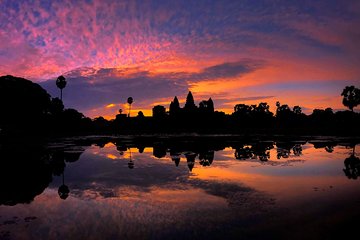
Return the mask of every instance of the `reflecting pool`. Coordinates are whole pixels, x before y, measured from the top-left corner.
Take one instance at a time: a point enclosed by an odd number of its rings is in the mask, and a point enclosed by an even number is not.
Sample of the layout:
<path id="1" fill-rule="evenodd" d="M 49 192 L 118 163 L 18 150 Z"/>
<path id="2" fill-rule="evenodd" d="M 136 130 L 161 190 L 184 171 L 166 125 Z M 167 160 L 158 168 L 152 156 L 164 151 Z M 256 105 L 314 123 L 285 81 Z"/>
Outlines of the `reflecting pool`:
<path id="1" fill-rule="evenodd" d="M 293 138 L 247 138 L 220 136 L 202 137 L 98 137 L 94 136 L 53 140 L 46 142 L 0 142 L 1 176 L 0 220 L 0 239 L 290 239 L 335 239 L 349 237 L 356 232 L 360 222 L 360 147 L 357 140 L 325 137 Z"/>

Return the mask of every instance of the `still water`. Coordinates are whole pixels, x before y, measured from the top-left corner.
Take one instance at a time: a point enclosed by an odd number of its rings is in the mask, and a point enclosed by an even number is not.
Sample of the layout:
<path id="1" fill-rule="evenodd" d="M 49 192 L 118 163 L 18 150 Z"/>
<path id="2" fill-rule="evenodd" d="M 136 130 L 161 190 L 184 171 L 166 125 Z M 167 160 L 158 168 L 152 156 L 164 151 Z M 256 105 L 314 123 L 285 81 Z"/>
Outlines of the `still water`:
<path id="1" fill-rule="evenodd" d="M 242 139 L 216 136 L 205 138 L 191 136 L 178 138 L 134 138 L 90 137 L 64 139 L 38 143 L 1 142 L 0 146 L 1 174 L 0 221 L 0 239 L 290 239 L 335 239 L 347 237 L 356 232 L 360 221 L 360 147 L 355 140 L 333 138 L 271 139 Z"/>

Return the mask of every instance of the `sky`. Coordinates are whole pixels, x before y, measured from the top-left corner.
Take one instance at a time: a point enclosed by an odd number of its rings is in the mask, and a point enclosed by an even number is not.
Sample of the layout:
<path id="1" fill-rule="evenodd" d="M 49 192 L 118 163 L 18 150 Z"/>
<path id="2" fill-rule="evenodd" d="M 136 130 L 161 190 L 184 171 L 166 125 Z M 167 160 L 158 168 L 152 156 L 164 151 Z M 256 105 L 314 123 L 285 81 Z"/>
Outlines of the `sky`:
<path id="1" fill-rule="evenodd" d="M 126 99 L 133 96 L 132 116 L 141 110 L 150 117 L 152 107 L 159 104 L 168 108 L 171 100 L 177 95 L 183 107 L 187 91 L 192 91 L 196 103 L 212 97 L 216 109 L 230 114 L 237 103 L 252 104 L 267 102 L 274 112 L 276 101 L 291 106 L 300 105 L 305 113 L 311 113 L 313 109 L 330 107 L 336 110 L 345 109 L 340 95 L 345 86 L 352 85 L 360 87 L 360 0 L 293 1 L 289 0 L 221 0 L 173 1 L 163 0 L 145 1 L 70 0 L 52 1 L 38 0 L 28 1 L 0 0 L 0 75 L 12 75 L 26 78 L 40 84 L 55 98 L 61 94 L 54 84 L 58 75 L 64 75 L 68 83 L 62 95 L 66 108 L 75 108 L 90 117 L 104 116 L 109 119 L 114 118 L 120 108 L 125 114 L 128 110 Z"/>

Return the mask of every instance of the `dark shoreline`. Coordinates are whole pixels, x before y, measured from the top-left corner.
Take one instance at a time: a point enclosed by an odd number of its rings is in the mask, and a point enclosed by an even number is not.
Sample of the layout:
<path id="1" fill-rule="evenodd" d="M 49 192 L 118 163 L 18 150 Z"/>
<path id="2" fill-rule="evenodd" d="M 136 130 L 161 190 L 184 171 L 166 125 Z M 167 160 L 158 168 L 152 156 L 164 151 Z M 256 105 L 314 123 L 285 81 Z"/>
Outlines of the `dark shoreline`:
<path id="1" fill-rule="evenodd" d="M 134 146 L 137 144 L 151 146 L 155 143 L 167 143 L 172 145 L 181 143 L 186 144 L 196 143 L 205 145 L 212 144 L 230 145 L 233 143 L 246 143 L 248 144 L 262 142 L 305 142 L 326 143 L 330 143 L 340 145 L 352 146 L 360 143 L 360 136 L 319 135 L 319 134 L 314 135 L 276 134 L 228 134 L 224 133 L 220 134 L 215 133 L 211 134 L 186 133 L 178 134 L 164 133 L 142 134 L 86 134 L 55 136 L 24 135 L 20 137 L 19 135 L 12 136 L 0 136 L 0 143 L 23 143 L 27 145 L 37 144 L 41 143 L 46 144 L 50 142 L 57 142 L 68 141 L 80 144 L 90 145 L 94 143 L 111 142 L 122 142 L 127 145 Z"/>

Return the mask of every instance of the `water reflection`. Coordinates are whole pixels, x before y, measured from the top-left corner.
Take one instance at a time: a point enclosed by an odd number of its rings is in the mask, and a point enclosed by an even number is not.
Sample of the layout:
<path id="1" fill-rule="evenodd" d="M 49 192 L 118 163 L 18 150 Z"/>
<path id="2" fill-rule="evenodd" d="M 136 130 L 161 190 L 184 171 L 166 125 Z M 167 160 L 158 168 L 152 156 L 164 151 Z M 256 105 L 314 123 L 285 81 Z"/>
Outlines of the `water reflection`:
<path id="1" fill-rule="evenodd" d="M 235 158 L 239 160 L 255 159 L 259 159 L 261 161 L 267 161 L 270 157 L 270 149 L 274 149 L 274 143 L 272 142 L 260 142 L 250 146 L 248 145 L 235 146 Z"/>
<path id="2" fill-rule="evenodd" d="M 2 160 L 1 177 L 1 186 L 2 192 L 0 200 L 0 205 L 15 205 L 19 203 L 30 203 L 34 198 L 45 190 L 53 180 L 53 176 L 58 176 L 62 175 L 63 179 L 63 183 L 59 188 L 59 195 L 61 199 L 66 199 L 69 193 L 69 189 L 64 182 L 64 173 L 66 165 L 65 162 L 70 163 L 78 160 L 84 150 L 82 148 L 71 146 L 59 146 L 52 148 L 47 147 L 47 144 L 41 143 L 18 143 L 14 144 L 2 143 L 0 151 L 0 159 Z"/>
<path id="3" fill-rule="evenodd" d="M 257 141 L 249 142 L 241 141 L 217 142 L 212 140 L 190 141 L 182 141 L 164 140 L 153 143 L 149 141 L 137 141 L 133 139 L 119 139 L 99 138 L 97 139 L 78 139 L 71 142 L 45 145 L 46 144 L 10 144 L 2 143 L 0 154 L 3 160 L 2 173 L 2 185 L 3 193 L 0 200 L 1 205 L 15 205 L 19 203 L 29 203 L 46 189 L 52 181 L 53 176 L 61 176 L 62 181 L 58 188 L 58 194 L 61 199 L 67 199 L 70 193 L 70 188 L 65 182 L 65 170 L 67 164 L 78 161 L 85 149 L 90 146 L 96 146 L 102 149 L 109 144 L 115 144 L 118 157 L 113 153 L 109 153 L 105 156 L 114 160 L 123 158 L 129 159 L 127 165 L 130 170 L 135 168 L 132 149 L 138 148 L 137 156 L 144 154 L 148 156 L 148 151 L 144 153 L 146 148 L 152 148 L 152 155 L 157 159 L 162 159 L 168 156 L 178 168 L 183 157 L 186 161 L 186 166 L 191 173 L 197 163 L 202 167 L 208 167 L 212 165 L 215 158 L 215 152 L 221 152 L 226 148 L 234 149 L 234 159 L 242 161 L 269 163 L 274 166 L 279 162 L 275 160 L 292 159 L 287 161 L 297 161 L 302 159 L 303 146 L 310 143 L 306 141 Z M 343 171 L 348 179 L 358 179 L 360 172 L 360 161 L 355 152 L 355 143 L 342 144 L 347 147 L 353 147 L 349 157 L 345 158 Z M 338 143 L 331 141 L 310 141 L 314 149 L 323 149 L 329 153 L 333 153 Z"/>
<path id="4" fill-rule="evenodd" d="M 264 237 L 264 233 L 269 232 L 267 220 L 271 217 L 282 224 L 294 222 L 286 217 L 302 215 L 297 209 L 304 209 L 308 212 L 325 214 L 326 219 L 337 219 L 338 215 L 328 209 L 342 209 L 344 205 L 351 209 L 358 201 L 360 181 L 348 181 L 359 178 L 358 144 L 344 140 L 330 141 L 321 139 L 309 141 L 292 139 L 258 140 L 215 138 L 148 139 L 140 138 L 78 138 L 48 143 L 0 143 L 0 158 L 3 164 L 1 170 L 1 188 L 3 192 L 0 198 L 0 228 L 10 231 L 14 238 L 27 239 L 26 235 L 37 233 L 37 239 L 58 239 L 65 238 L 64 231 L 42 232 L 54 228 L 55 221 L 47 221 L 55 216 L 60 227 L 67 218 L 65 227 L 69 228 L 69 219 L 76 223 L 71 230 L 75 239 L 110 239 L 117 235 L 125 238 L 148 239 L 149 233 L 155 239 L 185 239 L 190 238 L 225 239 L 239 239 L 231 234 L 236 227 L 242 233 L 254 229 L 253 234 L 259 239 Z M 37 216 L 32 228 L 3 224 L 15 216 L 22 219 Z M 34 227 L 36 222 L 41 222 L 41 226 Z M 141 232 L 136 226 L 143 226 Z M 284 210 L 275 210 L 282 206 Z M 104 221 L 98 221 L 100 216 Z M 325 205 L 330 207 L 324 210 Z"/>
<path id="5" fill-rule="evenodd" d="M 134 163 L 132 159 L 131 152 L 131 148 L 129 148 L 129 158 L 128 167 L 129 169 L 133 169 L 134 167 Z"/>

